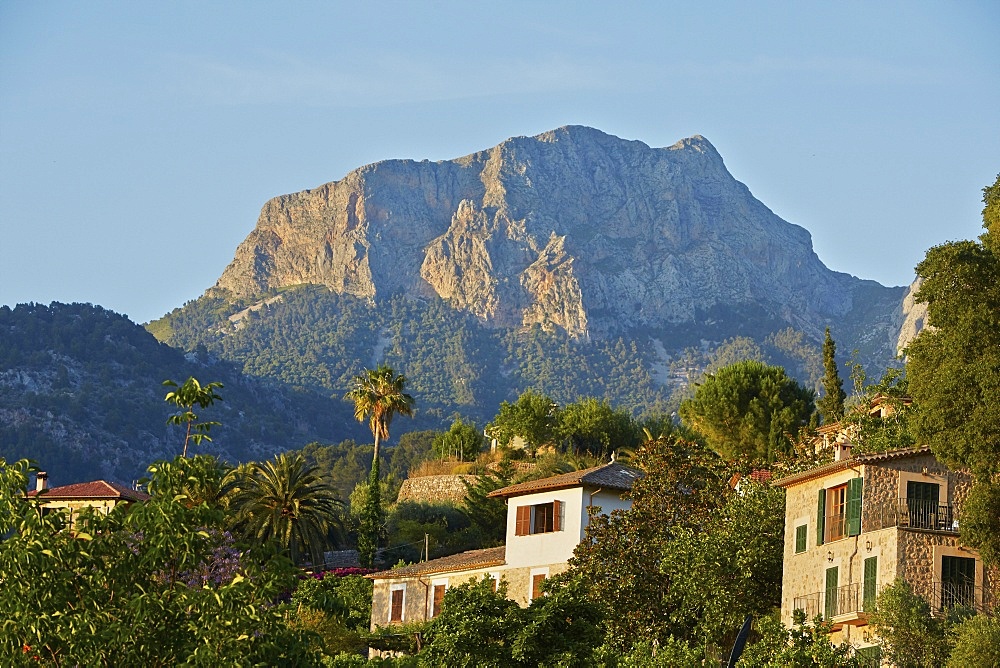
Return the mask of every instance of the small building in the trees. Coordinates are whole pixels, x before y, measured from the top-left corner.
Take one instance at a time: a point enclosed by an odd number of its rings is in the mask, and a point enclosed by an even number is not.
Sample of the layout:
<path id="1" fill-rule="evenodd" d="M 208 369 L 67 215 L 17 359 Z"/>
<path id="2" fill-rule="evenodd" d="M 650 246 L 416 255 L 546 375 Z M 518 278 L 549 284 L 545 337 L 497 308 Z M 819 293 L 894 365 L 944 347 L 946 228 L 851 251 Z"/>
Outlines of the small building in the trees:
<path id="1" fill-rule="evenodd" d="M 439 614 L 444 593 L 449 587 L 486 576 L 496 581 L 506 580 L 508 596 L 524 607 L 541 594 L 540 586 L 544 579 L 565 571 L 575 548 L 584 537 L 592 507 L 598 507 L 605 515 L 616 509 L 628 509 L 632 502 L 622 496 L 642 472 L 612 461 L 601 466 L 513 485 L 491 492 L 489 496 L 505 499 L 508 507 L 505 546 L 470 551 L 372 574 L 368 576 L 374 583 L 371 628 L 393 624 L 428 620 Z"/>
<path id="2" fill-rule="evenodd" d="M 773 482 L 786 490 L 785 535 L 781 619 L 790 627 L 795 609 L 804 611 L 807 621 L 821 616 L 833 624 L 832 642 L 849 642 L 860 647 L 871 647 L 875 642 L 866 634 L 867 614 L 881 589 L 899 577 L 909 583 L 915 593 L 927 600 L 936 614 L 956 604 L 980 610 L 991 605 L 982 561 L 977 553 L 961 545 L 958 536 L 961 507 L 973 483 L 968 473 L 952 471 L 937 461 L 927 446 L 877 453 L 852 455 L 849 438 L 836 438 L 833 445 L 836 460 Z"/>
<path id="3" fill-rule="evenodd" d="M 118 505 L 144 501 L 149 499 L 149 494 L 117 483 L 101 480 L 72 484 L 51 488 L 47 487 L 47 476 L 45 472 L 39 472 L 36 476 L 36 488 L 27 493 L 29 498 L 39 497 L 41 512 L 64 512 L 68 514 L 67 526 L 72 527 L 77 514 L 85 508 L 92 508 L 105 514 Z"/>

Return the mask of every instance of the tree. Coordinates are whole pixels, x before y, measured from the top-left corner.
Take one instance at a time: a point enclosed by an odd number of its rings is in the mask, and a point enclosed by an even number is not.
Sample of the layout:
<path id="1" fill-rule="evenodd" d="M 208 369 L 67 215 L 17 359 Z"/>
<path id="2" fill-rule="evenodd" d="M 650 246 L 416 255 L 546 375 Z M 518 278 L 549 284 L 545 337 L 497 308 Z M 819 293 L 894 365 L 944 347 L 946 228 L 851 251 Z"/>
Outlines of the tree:
<path id="1" fill-rule="evenodd" d="M 910 668 L 930 668 L 945 665 L 955 643 L 950 629 L 971 614 L 969 610 L 950 608 L 944 616 L 931 614 L 931 606 L 926 600 L 914 593 L 910 585 L 904 580 L 898 579 L 886 588 L 877 596 L 875 610 L 869 615 L 869 623 L 877 636 L 885 659 L 894 665 Z"/>
<path id="2" fill-rule="evenodd" d="M 610 451 L 622 448 L 632 449 L 638 442 L 638 429 L 630 414 L 624 411 L 616 411 L 605 401 L 599 401 L 594 398 L 587 398 L 568 405 L 558 413 L 556 431 L 566 450 L 576 453 L 587 453 L 603 457 Z"/>
<path id="3" fill-rule="evenodd" d="M 444 459 L 451 457 L 461 461 L 474 460 L 483 448 L 484 436 L 472 423 L 465 423 L 461 418 L 457 418 L 452 424 L 450 429 L 446 432 L 440 433 L 433 439 L 433 449 L 435 456 Z"/>
<path id="4" fill-rule="evenodd" d="M 865 384 L 868 375 L 857 365 L 855 375 L 858 381 L 857 401 L 845 414 L 840 422 L 850 429 L 855 454 L 883 452 L 911 447 L 916 444 L 910 425 L 914 410 L 908 391 L 908 382 L 900 369 L 892 367 L 887 368 L 879 381 L 873 384 Z M 877 399 L 882 410 L 878 411 L 869 410 Z"/>
<path id="5" fill-rule="evenodd" d="M 157 462 L 149 467 L 150 478 L 147 483 L 147 491 L 155 497 L 174 497 L 189 506 L 196 506 L 204 503 L 215 508 L 226 508 L 236 483 L 235 469 L 211 454 L 197 454 L 190 458 L 181 457 L 181 461 L 169 462 Z"/>
<path id="6" fill-rule="evenodd" d="M 185 426 L 185 435 L 182 456 L 186 457 L 188 444 L 191 440 L 195 445 L 200 445 L 204 441 L 212 441 L 208 434 L 212 427 L 221 424 L 213 421 L 198 422 L 198 416 L 193 412 L 194 405 L 204 409 L 224 399 L 214 391 L 223 387 L 222 383 L 212 382 L 203 387 L 195 377 L 189 377 L 180 387 L 172 380 L 165 380 L 162 385 L 175 388 L 167 393 L 164 400 L 169 403 L 173 404 L 180 410 L 168 418 L 167 424 L 180 425 Z"/>
<path id="7" fill-rule="evenodd" d="M 733 471 L 716 453 L 700 445 L 673 438 L 643 444 L 633 461 L 647 473 L 633 484 L 631 510 L 612 512 L 610 516 L 592 514 L 586 538 L 576 549 L 570 567 L 590 586 L 586 593 L 590 603 L 605 610 L 606 644 L 624 653 L 644 642 L 669 643 L 671 639 L 702 648 L 706 642 L 722 646 L 731 642 L 747 614 L 764 615 L 779 603 L 784 507 L 782 490 L 748 481 L 738 492 L 727 485 Z"/>
<path id="8" fill-rule="evenodd" d="M 791 449 L 793 439 L 800 429 L 808 424 L 814 411 L 813 392 L 799 385 L 795 380 L 788 377 L 783 369 L 751 360 L 724 367 L 713 375 L 708 375 L 697 389 L 693 398 L 683 401 L 680 407 L 681 419 L 692 429 L 701 435 L 709 446 L 728 458 L 746 457 L 751 459 L 772 461 L 779 453 L 788 453 Z"/>
<path id="9" fill-rule="evenodd" d="M 466 667 L 528 668 L 543 667 L 580 667 L 594 665 L 592 654 L 601 641 L 600 610 L 589 603 L 583 595 L 584 585 L 576 578 L 555 578 L 545 583 L 546 595 L 533 600 L 529 608 L 523 609 L 506 597 L 507 583 L 503 580 L 494 592 L 492 579 L 485 577 L 449 589 L 445 594 L 441 614 L 432 621 L 426 631 L 427 643 L 419 655 L 424 665 Z"/>
<path id="10" fill-rule="evenodd" d="M 816 404 L 825 424 L 836 422 L 844 416 L 844 402 L 846 398 L 846 394 L 843 389 L 843 382 L 840 377 L 836 360 L 836 345 L 831 336 L 829 327 L 826 327 L 823 352 L 824 375 L 822 381 L 824 396 L 817 400 Z"/>
<path id="11" fill-rule="evenodd" d="M 330 534 L 335 525 L 341 504 L 332 488 L 316 474 L 316 466 L 307 466 L 301 454 L 281 453 L 271 461 L 253 464 L 239 482 L 239 488 L 233 499 L 236 515 L 237 525 L 247 537 L 260 541 L 276 540 L 296 564 L 303 552 L 308 553 L 314 563 L 322 563 L 323 550 L 330 545 Z"/>
<path id="12" fill-rule="evenodd" d="M 391 367 L 382 364 L 355 377 L 353 389 L 347 393 L 346 398 L 354 402 L 356 419 L 361 423 L 368 419 L 374 440 L 374 454 L 369 480 L 369 492 L 361 517 L 358 541 L 359 556 L 363 566 L 369 567 L 373 565 L 379 539 L 384 527 L 384 516 L 381 505 L 379 482 L 379 448 L 381 440 L 389 438 L 389 425 L 396 414 L 412 416 L 414 399 L 403 391 L 407 380 L 402 374 L 397 375 Z"/>
<path id="13" fill-rule="evenodd" d="M 289 629 L 274 599 L 293 585 L 296 576 L 287 559 L 271 554 L 258 561 L 243 552 L 222 578 L 197 577 L 205 568 L 222 576 L 212 565 L 220 546 L 230 552 L 223 540 L 224 511 L 205 504 L 190 506 L 171 496 L 159 495 L 130 507 L 118 505 L 108 513 L 87 511 L 74 515 L 74 531 L 67 530 L 67 516 L 60 512 L 41 514 L 38 499 L 27 499 L 24 494 L 32 467 L 24 460 L 10 464 L 0 459 L 0 554 L 0 653 L 9 665 L 135 665 L 154 666 L 199 665 L 318 665 L 319 654 L 309 648 L 302 633 Z M 163 467 L 151 473 L 156 487 L 166 488 L 157 480 Z M 172 464 L 182 468 L 186 460 L 179 456 Z"/>
<path id="14" fill-rule="evenodd" d="M 498 413 L 491 424 L 487 425 L 487 431 L 502 447 L 510 447 L 514 438 L 519 437 L 524 440 L 529 450 L 533 451 L 543 445 L 553 442 L 556 430 L 558 406 L 550 397 L 528 390 L 521 394 L 515 403 L 502 402 Z"/>
<path id="15" fill-rule="evenodd" d="M 1000 485 L 1000 178 L 999 174 L 994 184 L 984 189 L 983 225 L 986 231 L 978 241 L 950 242 L 930 249 L 916 269 L 922 284 L 915 298 L 926 303 L 928 325 L 907 348 L 907 374 L 911 393 L 919 409 L 914 416 L 913 429 L 919 441 L 930 445 L 936 457 L 951 467 L 972 469 L 976 486 Z M 988 554 L 1000 554 L 1000 534 L 970 536 L 965 530 L 966 524 L 987 524 L 991 520 L 964 513 L 962 520 L 963 542 Z"/>
<path id="16" fill-rule="evenodd" d="M 793 628 L 789 630 L 777 619 L 765 616 L 756 620 L 757 641 L 747 648 L 737 664 L 741 668 L 785 668 L 789 666 L 803 668 L 815 666 L 819 668 L 859 668 L 862 664 L 855 658 L 853 649 L 849 643 L 833 645 L 829 638 L 833 627 L 832 623 L 818 619 L 809 624 L 801 610 L 795 610 L 793 618 Z"/>
<path id="17" fill-rule="evenodd" d="M 378 462 L 381 441 L 389 438 L 389 427 L 393 418 L 397 414 L 412 417 L 414 401 L 413 397 L 403 391 L 406 384 L 406 378 L 401 374 L 397 375 L 391 367 L 381 363 L 375 370 L 366 369 L 362 374 L 355 377 L 353 388 L 346 394 L 346 398 L 352 401 L 355 407 L 355 418 L 360 422 L 368 420 L 374 439 L 374 461 Z"/>
<path id="18" fill-rule="evenodd" d="M 502 462 L 498 470 L 488 472 L 480 477 L 473 483 L 463 480 L 466 490 L 466 495 L 463 501 L 462 509 L 473 525 L 479 529 L 483 542 L 483 546 L 494 546 L 503 544 L 506 534 L 507 507 L 503 499 L 495 497 L 488 497 L 489 493 L 511 484 L 514 472 L 509 462 Z"/>
<path id="19" fill-rule="evenodd" d="M 971 666 L 976 666 L 984 668 L 1000 668 L 1000 618 L 990 615 L 977 615 L 961 623 L 953 629 L 955 644 L 947 664 L 949 668 L 965 668 Z"/>

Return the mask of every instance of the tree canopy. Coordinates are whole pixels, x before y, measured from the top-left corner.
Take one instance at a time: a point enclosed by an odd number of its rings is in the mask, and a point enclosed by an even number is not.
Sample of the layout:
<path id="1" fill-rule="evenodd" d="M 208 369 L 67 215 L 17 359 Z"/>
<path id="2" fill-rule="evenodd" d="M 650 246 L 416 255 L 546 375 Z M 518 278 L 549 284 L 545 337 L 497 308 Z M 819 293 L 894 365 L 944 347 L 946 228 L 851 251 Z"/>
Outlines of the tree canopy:
<path id="1" fill-rule="evenodd" d="M 780 453 L 788 453 L 799 430 L 808 424 L 814 411 L 813 392 L 803 387 L 786 375 L 784 369 L 749 359 L 720 369 L 714 374 L 708 375 L 698 387 L 693 398 L 683 401 L 680 407 L 680 415 L 685 424 L 703 437 L 708 445 L 727 458 L 746 458 L 758 460 L 772 460 Z"/>
<path id="2" fill-rule="evenodd" d="M 969 468 L 976 475 L 976 486 L 994 486 L 1000 483 L 1000 310 L 1000 180 L 999 174 L 996 183 L 984 189 L 983 225 L 986 231 L 978 241 L 952 242 L 931 248 L 916 270 L 923 282 L 915 298 L 927 303 L 928 325 L 907 348 L 907 373 L 910 391 L 919 408 L 914 417 L 912 428 L 920 442 L 929 444 L 937 457 L 953 468 Z M 1000 536 L 990 529 L 996 526 L 995 517 L 975 513 L 997 507 L 995 492 L 979 488 L 976 492 L 977 502 L 970 505 L 962 519 L 963 540 L 993 559 L 1000 555 Z"/>
<path id="3" fill-rule="evenodd" d="M 673 437 L 641 445 L 633 462 L 647 473 L 633 485 L 631 510 L 592 516 L 586 538 L 578 547 L 571 562 L 572 570 L 587 584 L 586 593 L 592 604 L 605 610 L 606 643 L 623 653 L 643 642 L 669 643 L 676 640 L 700 648 L 706 643 L 730 644 L 747 614 L 766 614 L 779 603 L 784 519 L 783 491 L 748 480 L 737 492 L 727 484 L 733 471 L 719 455 L 703 446 Z"/>
<path id="4" fill-rule="evenodd" d="M 823 357 L 824 375 L 822 381 L 824 393 L 822 397 L 816 401 L 816 406 L 823 419 L 823 422 L 828 424 L 840 420 L 844 415 L 844 405 L 846 394 L 843 389 L 843 382 L 839 374 L 836 358 L 836 345 L 831 336 L 829 327 L 826 327 L 823 349 Z"/>

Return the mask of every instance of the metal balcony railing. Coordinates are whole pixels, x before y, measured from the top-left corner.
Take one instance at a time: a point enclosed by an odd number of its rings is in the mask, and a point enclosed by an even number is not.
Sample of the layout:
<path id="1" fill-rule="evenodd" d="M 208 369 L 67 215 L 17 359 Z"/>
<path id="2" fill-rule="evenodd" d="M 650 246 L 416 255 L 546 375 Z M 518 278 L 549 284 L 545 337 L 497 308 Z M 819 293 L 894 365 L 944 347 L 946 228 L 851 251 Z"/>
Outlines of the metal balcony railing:
<path id="1" fill-rule="evenodd" d="M 847 537 L 847 515 L 844 513 L 825 515 L 824 522 L 824 544 Z"/>
<path id="2" fill-rule="evenodd" d="M 937 613 L 942 613 L 951 608 L 958 607 L 964 607 L 980 612 L 988 612 L 994 608 L 994 603 L 989 589 L 976 586 L 972 582 L 964 583 L 934 581 L 932 584 L 930 605 L 933 611 Z"/>
<path id="3" fill-rule="evenodd" d="M 839 616 L 861 611 L 860 584 L 856 583 L 839 587 L 835 590 L 817 592 L 793 599 L 793 608 L 803 610 L 808 621 L 820 616 L 829 619 Z"/>
<path id="4" fill-rule="evenodd" d="M 901 498 L 873 505 L 865 509 L 864 516 L 866 522 L 864 530 L 869 531 L 892 527 L 899 527 L 959 533 L 957 514 L 951 504 L 942 504 L 931 501 Z"/>

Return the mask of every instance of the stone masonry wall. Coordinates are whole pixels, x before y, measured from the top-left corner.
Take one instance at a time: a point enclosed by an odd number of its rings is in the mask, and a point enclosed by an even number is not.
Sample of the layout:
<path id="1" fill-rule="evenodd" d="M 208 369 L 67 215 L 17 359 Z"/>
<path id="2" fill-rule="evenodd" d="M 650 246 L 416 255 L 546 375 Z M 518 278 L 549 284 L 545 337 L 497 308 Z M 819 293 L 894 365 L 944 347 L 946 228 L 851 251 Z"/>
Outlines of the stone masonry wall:
<path id="1" fill-rule="evenodd" d="M 473 484 L 478 481 L 479 476 L 471 475 L 438 475 L 436 476 L 423 476 L 404 480 L 398 496 L 398 502 L 407 501 L 429 503 L 439 503 L 443 502 L 460 503 L 466 498 L 466 488 L 463 481 Z"/>

